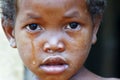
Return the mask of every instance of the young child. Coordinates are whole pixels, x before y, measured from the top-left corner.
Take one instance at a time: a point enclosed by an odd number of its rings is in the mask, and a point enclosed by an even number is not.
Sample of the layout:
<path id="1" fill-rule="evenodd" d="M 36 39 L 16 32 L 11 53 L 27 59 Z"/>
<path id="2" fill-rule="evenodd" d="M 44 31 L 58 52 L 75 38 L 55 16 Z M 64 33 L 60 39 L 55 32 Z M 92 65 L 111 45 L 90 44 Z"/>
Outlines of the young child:
<path id="1" fill-rule="evenodd" d="M 27 67 L 37 76 L 37 80 L 118 80 L 120 79 L 108 78 L 103 78 L 94 74 L 86 69 L 83 65 L 89 53 L 91 46 L 91 45 L 95 43 L 97 39 L 96 35 L 100 24 L 105 5 L 105 0 L 3 0 L 2 3 L 3 16 L 2 17 L 2 26 L 9 41 L 11 46 L 18 49 L 20 55 L 26 67 Z"/>

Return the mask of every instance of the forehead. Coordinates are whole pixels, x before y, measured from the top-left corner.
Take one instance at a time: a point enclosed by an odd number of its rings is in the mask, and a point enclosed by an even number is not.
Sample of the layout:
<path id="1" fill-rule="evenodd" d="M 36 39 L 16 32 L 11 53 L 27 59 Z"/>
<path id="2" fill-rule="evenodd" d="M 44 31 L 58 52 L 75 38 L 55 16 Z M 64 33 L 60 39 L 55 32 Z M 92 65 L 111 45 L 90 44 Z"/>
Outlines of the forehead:
<path id="1" fill-rule="evenodd" d="M 42 5 L 44 7 L 59 8 L 66 8 L 75 6 L 79 7 L 77 6 L 84 8 L 85 8 L 86 4 L 86 0 L 18 0 L 17 3 L 18 7 L 25 6 L 26 7 L 30 7 L 31 6 L 32 8 L 33 5 L 37 7 L 37 6 L 41 6 Z"/>
<path id="2" fill-rule="evenodd" d="M 31 18 L 38 19 L 38 18 L 42 19 L 46 22 L 50 21 L 49 22 L 49 24 L 51 20 L 52 22 L 54 18 L 55 21 L 58 21 L 62 19 L 67 17 L 68 18 L 79 18 L 84 21 L 87 20 L 89 20 L 87 19 L 91 16 L 90 15 L 87 8 L 86 0 L 18 0 L 17 4 L 18 10 L 17 10 L 18 12 L 17 17 L 21 20 L 25 19 L 24 20 L 26 21 L 27 20 Z M 23 22 L 25 22 L 23 21 L 21 21 Z"/>
<path id="3" fill-rule="evenodd" d="M 54 19 L 56 21 L 58 20 L 59 21 L 66 18 L 81 18 L 79 19 L 86 21 L 84 20 L 88 20 L 89 17 L 91 17 L 89 12 L 88 9 L 87 5 L 86 0 L 18 0 L 17 5 L 18 5 L 17 8 L 18 8 L 17 12 L 17 16 L 21 21 L 21 19 L 23 20 L 24 18 L 24 21 L 27 17 L 27 19 L 32 18 L 41 18 L 45 22 L 49 21 L 50 24 L 50 21 Z"/>

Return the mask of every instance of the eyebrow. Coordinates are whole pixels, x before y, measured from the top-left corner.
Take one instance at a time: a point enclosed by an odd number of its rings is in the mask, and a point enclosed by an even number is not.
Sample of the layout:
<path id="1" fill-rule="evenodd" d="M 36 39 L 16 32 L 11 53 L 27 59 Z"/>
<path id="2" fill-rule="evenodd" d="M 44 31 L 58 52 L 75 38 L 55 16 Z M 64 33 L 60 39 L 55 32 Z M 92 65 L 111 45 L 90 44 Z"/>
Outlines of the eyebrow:
<path id="1" fill-rule="evenodd" d="M 42 17 L 39 15 L 34 13 L 28 12 L 24 14 L 26 15 L 22 16 L 25 18 L 20 21 L 25 22 L 29 20 L 30 19 L 40 19 Z"/>
<path id="2" fill-rule="evenodd" d="M 27 13 L 27 17 L 29 20 L 29 18 L 33 19 L 37 19 L 41 18 L 41 16 L 36 14 L 31 13 Z"/>
<path id="3" fill-rule="evenodd" d="M 73 9 L 68 11 L 64 14 L 64 17 L 69 18 L 74 18 L 72 17 L 80 18 L 80 14 L 78 10 L 77 9 Z"/>

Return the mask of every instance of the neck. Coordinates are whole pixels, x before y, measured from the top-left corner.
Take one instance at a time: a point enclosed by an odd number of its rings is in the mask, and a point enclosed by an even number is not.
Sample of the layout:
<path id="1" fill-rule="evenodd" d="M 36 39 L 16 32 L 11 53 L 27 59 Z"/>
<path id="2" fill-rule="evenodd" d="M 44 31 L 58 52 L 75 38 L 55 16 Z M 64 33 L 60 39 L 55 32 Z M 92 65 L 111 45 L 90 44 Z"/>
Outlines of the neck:
<path id="1" fill-rule="evenodd" d="M 73 76 L 70 80 L 85 80 L 82 78 L 86 76 L 85 75 L 87 71 L 88 70 L 84 67 L 83 67 L 74 75 Z"/>

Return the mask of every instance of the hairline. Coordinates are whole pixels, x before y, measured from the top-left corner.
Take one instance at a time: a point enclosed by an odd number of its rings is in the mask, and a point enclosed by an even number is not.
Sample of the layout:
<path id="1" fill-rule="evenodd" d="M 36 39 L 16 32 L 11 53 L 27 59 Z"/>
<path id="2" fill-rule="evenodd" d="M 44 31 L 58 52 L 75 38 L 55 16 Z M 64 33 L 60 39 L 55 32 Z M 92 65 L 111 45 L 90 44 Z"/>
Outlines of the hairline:
<path id="1" fill-rule="evenodd" d="M 19 9 L 17 8 L 17 3 L 18 1 L 17 0 L 7 0 L 7 1 L 11 2 L 12 5 L 14 5 L 14 6 L 11 6 L 11 5 L 6 3 L 5 0 L 2 0 L 2 10 L 4 8 L 4 10 L 7 10 L 8 9 L 8 6 L 12 8 L 11 10 L 5 11 L 9 13 L 7 15 L 4 15 L 4 14 L 7 14 L 3 11 L 2 16 L 4 18 L 4 20 L 7 20 L 5 21 L 7 25 L 9 23 L 9 25 L 14 26 L 15 25 L 15 21 L 16 21 L 17 9 Z M 98 7 L 95 7 L 96 5 L 94 4 L 95 1 L 97 2 L 96 0 L 86 0 L 86 4 L 87 4 L 88 10 L 90 14 L 91 15 L 92 21 L 96 16 L 102 16 L 104 9 L 98 10 Z M 99 1 L 103 1 L 104 3 L 105 1 L 102 0 L 99 0 Z M 102 6 L 103 8 L 105 7 L 105 5 Z M 7 22 L 7 21 L 10 21 L 11 23 Z M 9 14 L 11 14 L 10 16 Z M 95 11 L 96 11 L 96 14 Z M 12 2 L 14 2 L 12 3 Z M 92 12 L 92 11 L 94 11 Z M 100 12 L 100 11 L 102 11 Z M 7 6 L 7 7 L 6 7 Z M 5 7 L 5 8 L 4 7 Z M 94 7 L 95 7 L 95 8 Z M 6 9 L 5 8 L 6 8 Z M 98 12 L 97 12 L 98 11 Z"/>

